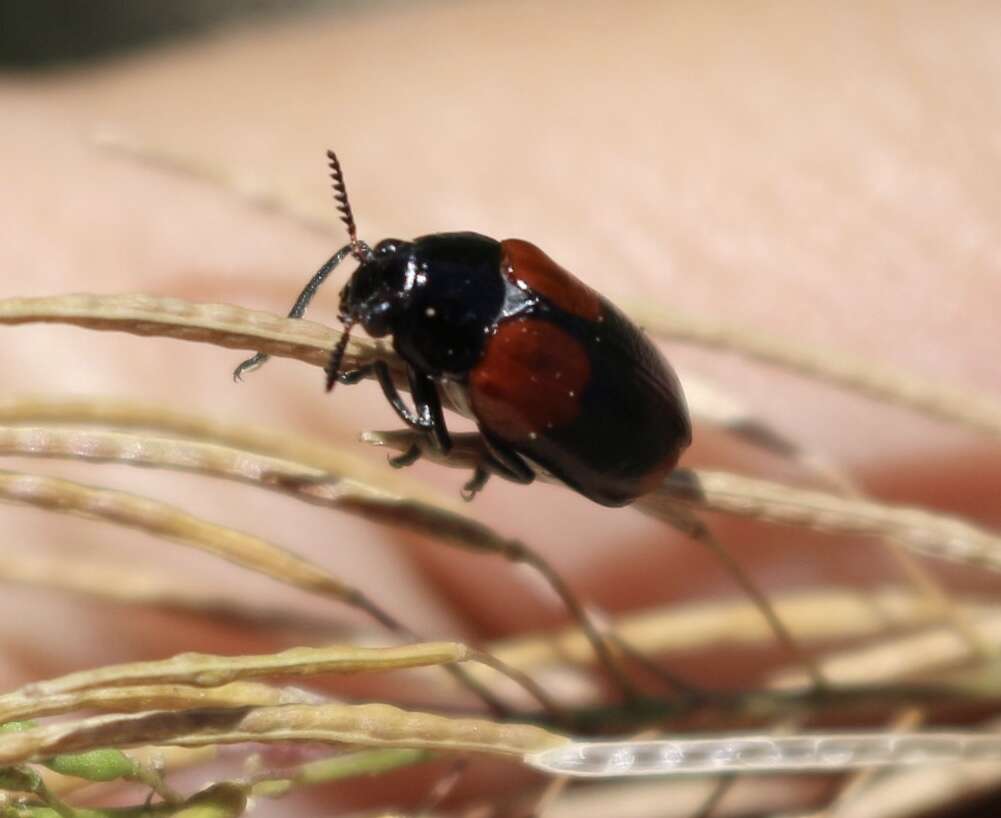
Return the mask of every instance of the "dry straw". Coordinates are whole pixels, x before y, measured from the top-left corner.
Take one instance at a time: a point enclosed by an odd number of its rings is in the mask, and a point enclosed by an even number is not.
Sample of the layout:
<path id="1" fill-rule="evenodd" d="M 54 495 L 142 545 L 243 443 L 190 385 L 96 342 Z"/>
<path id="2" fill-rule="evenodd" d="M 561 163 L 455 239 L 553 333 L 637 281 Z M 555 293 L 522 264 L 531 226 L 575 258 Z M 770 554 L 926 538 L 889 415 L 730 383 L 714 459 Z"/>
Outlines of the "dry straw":
<path id="1" fill-rule="evenodd" d="M 99 668 L 32 685 L 0 696 L 0 720 L 17 728 L 0 734 L 0 789 L 24 790 L 26 815 L 75 814 L 59 797 L 74 787 L 56 783 L 46 765 L 71 771 L 72 780 L 142 780 L 161 796 L 149 814 L 241 816 L 250 798 L 282 795 L 295 787 L 418 764 L 432 752 L 496 755 L 575 775 L 665 773 L 673 758 L 695 759 L 697 768 L 731 773 L 710 787 L 639 785 L 610 792 L 549 789 L 543 818 L 570 814 L 667 815 L 700 809 L 722 816 L 739 797 L 741 808 L 792 809 L 787 787 L 778 798 L 766 783 L 733 778 L 739 770 L 803 768 L 807 744 L 816 750 L 813 766 L 840 770 L 867 763 L 914 761 L 919 751 L 942 762 L 1001 747 L 990 731 L 930 736 L 905 733 L 950 703 L 981 714 L 995 712 L 1001 693 L 993 668 L 1001 610 L 980 600 L 949 598 L 909 555 L 932 556 L 992 570 L 1001 569 L 1001 537 L 961 518 L 863 499 L 844 476 L 708 384 L 691 381 L 694 415 L 807 466 L 830 492 L 709 471 L 679 471 L 635 507 L 689 535 L 714 551 L 751 599 L 647 611 L 597 624 L 563 580 L 532 548 L 480 523 L 460 504 L 364 458 L 296 436 L 120 401 L 42 396 L 0 399 L 0 454 L 130 464 L 235 480 L 384 524 L 405 527 L 444 543 L 528 563 L 544 574 L 575 615 L 577 625 L 555 635 L 534 635 L 474 651 L 456 643 L 300 648 L 260 657 L 184 655 L 167 660 Z M 139 529 L 199 549 L 290 584 L 359 607 L 406 642 L 415 640 L 406 625 L 360 591 L 276 544 L 202 519 L 151 498 L 72 481 L 0 470 L 0 499 Z M 80 295 L 0 300 L 0 324 L 57 323 L 247 349 L 322 366 L 340 334 L 321 325 L 233 307 L 138 295 Z M 893 542 L 915 589 L 882 588 L 859 595 L 831 590 L 764 595 L 698 515 L 706 511 L 868 539 L 877 547 Z M 991 435 L 1001 434 L 1001 405 L 860 361 L 644 306 L 632 315 L 661 337 L 731 352 Z M 560 730 L 505 719 L 407 711 L 384 704 L 349 705 L 258 680 L 341 672 L 369 672 L 442 665 L 453 669 L 501 715 L 512 707 L 497 697 L 505 674 L 543 706 L 543 717 Z M 150 577 L 129 568 L 10 554 L 0 567 L 0 580 L 75 591 L 119 604 L 153 604 L 315 635 L 325 629 L 317 620 L 217 598 L 179 577 Z M 369 749 L 312 761 L 279 775 L 261 774 L 218 783 L 186 798 L 171 793 L 157 774 L 117 753 L 126 747 L 214 746 L 250 742 L 316 741 Z M 656 667 L 651 657 L 727 645 L 761 645 L 777 637 L 795 660 L 761 689 L 710 695 L 681 686 L 681 694 L 638 699 L 630 669 Z M 598 745 L 566 736 L 565 727 L 661 731 L 665 720 L 684 716 L 708 728 L 750 722 L 762 726 L 741 745 L 719 736 L 672 736 L 653 744 Z M 799 732 L 768 738 L 770 722 L 793 726 L 796 717 L 863 711 L 891 719 L 886 730 L 861 738 Z M 542 672 L 557 691 L 599 659 L 632 697 L 599 710 L 586 709 L 600 693 L 592 676 L 590 699 L 564 704 L 536 682 Z M 895 814 L 881 793 L 911 787 L 907 772 L 886 779 L 857 778 L 832 805 L 831 817 L 866 799 L 874 816 Z M 145 162 L 234 189 L 226 173 L 136 145 L 107 144 Z M 915 810 L 984 786 L 983 777 L 947 773 L 937 787 L 909 800 Z M 382 357 L 405 389 L 403 369 L 386 348 L 355 335 L 345 349 L 350 368 Z M 264 186 L 252 196 L 254 204 L 319 229 L 324 217 L 296 210 Z M 448 459 L 426 449 L 425 456 L 465 469 L 482 455 L 477 437 L 460 436 Z M 367 434 L 368 442 L 403 450 L 416 441 L 412 432 Z M 204 760 L 181 750 L 163 769 Z M 33 726 L 25 721 L 59 714 L 71 720 Z M 836 653 L 819 646 L 844 641 Z"/>
<path id="2" fill-rule="evenodd" d="M 398 474 L 385 479 L 337 450 L 318 450 L 304 441 L 185 416 L 160 409 L 105 401 L 62 401 L 39 398 L 7 401 L 0 406 L 0 453 L 123 463 L 184 470 L 247 482 L 394 524 L 401 523 L 456 544 L 532 561 L 532 552 L 461 514 L 451 502 L 414 490 Z M 999 564 L 999 538 L 966 522 L 926 512 L 724 474 L 678 472 L 657 493 L 641 501 L 638 507 L 712 544 L 711 535 L 690 511 L 711 510 L 755 518 L 766 522 L 892 539 L 913 550 L 994 567 Z M 188 680 L 173 684 L 137 684 L 52 702 L 33 708 L 15 698 L 8 705 L 12 718 L 69 711 L 85 705 L 122 714 L 155 705 L 176 714 L 216 712 L 204 706 L 251 707 L 261 721 L 228 725 L 197 738 L 177 726 L 167 730 L 163 717 L 104 721 L 37 740 L 50 750 L 96 746 L 86 741 L 111 741 L 116 747 L 153 743 L 225 743 L 250 739 L 285 740 L 321 737 L 332 742 L 358 737 L 350 726 L 307 729 L 304 712 L 283 707 L 283 728 L 268 719 L 270 699 L 284 694 L 258 686 L 228 689 L 200 702 Z M 374 607 L 381 621 L 387 616 L 360 594 L 298 557 L 254 537 L 217 526 L 149 499 L 52 478 L 1 472 L 0 487 L 5 499 L 113 521 L 193 545 L 299 586 Z M 249 320 L 236 308 L 181 304 L 172 299 L 163 305 L 145 297 L 73 298 L 0 301 L 0 321 L 61 320 L 87 327 L 187 338 L 241 347 L 254 339 L 254 347 L 319 363 L 336 335 L 321 328 L 305 343 L 301 326 L 285 327 L 279 319 Z M 977 679 L 968 683 L 894 691 L 894 701 L 993 700 L 997 696 Z M 799 657 L 813 680 L 827 686 L 832 678 L 800 647 L 802 636 L 793 634 L 773 601 L 755 597 L 771 628 Z M 778 717 L 794 703 L 788 696 L 758 693 L 718 703 L 721 712 Z M 830 690 L 826 708 L 886 701 L 886 688 Z M 431 733 L 420 727 L 421 739 L 388 730 L 396 745 L 421 748 L 486 750 L 483 744 L 420 743 Z M 461 438 L 447 464 L 466 467 L 479 456 L 476 438 Z M 403 449 L 414 440 L 408 433 L 369 435 L 370 441 Z M 650 646 L 616 628 L 617 642 L 642 651 Z M 349 351 L 361 362 L 382 352 L 365 344 Z M 259 327 L 265 327 L 263 343 L 256 344 Z M 564 597 L 574 604 L 576 598 L 563 586 Z M 810 693 L 799 701 L 800 708 L 810 701 Z M 239 679 L 238 661 L 230 670 Z"/>
<path id="3" fill-rule="evenodd" d="M 766 522 L 802 526 L 838 533 L 890 537 L 919 552 L 996 569 L 1001 565 L 1001 538 L 961 520 L 918 509 L 900 508 L 880 503 L 791 487 L 728 474 L 680 471 L 670 478 L 661 489 L 641 502 L 641 507 L 657 513 L 676 504 L 751 517 Z M 265 315 L 222 305 L 186 305 L 176 299 L 156 299 L 146 296 L 70 296 L 35 299 L 9 299 L 0 301 L 0 322 L 13 324 L 42 321 L 59 321 L 96 329 L 109 329 L 146 335 L 155 334 L 229 346 L 244 346 L 321 365 L 338 334 L 311 324 L 308 334 L 301 328 L 305 321 L 259 317 Z M 359 343 L 348 353 L 355 356 L 351 366 L 372 360 L 379 353 L 373 344 Z M 465 467 L 476 458 L 475 441 L 464 441 L 465 449 L 448 458 L 452 464 Z M 401 449 L 420 440 L 406 434 L 380 440 Z M 300 340 L 307 334 L 313 335 L 313 344 L 306 346 Z M 427 449 L 425 455 L 434 459 L 435 453 Z M 257 329 L 264 323 L 268 331 Z"/>

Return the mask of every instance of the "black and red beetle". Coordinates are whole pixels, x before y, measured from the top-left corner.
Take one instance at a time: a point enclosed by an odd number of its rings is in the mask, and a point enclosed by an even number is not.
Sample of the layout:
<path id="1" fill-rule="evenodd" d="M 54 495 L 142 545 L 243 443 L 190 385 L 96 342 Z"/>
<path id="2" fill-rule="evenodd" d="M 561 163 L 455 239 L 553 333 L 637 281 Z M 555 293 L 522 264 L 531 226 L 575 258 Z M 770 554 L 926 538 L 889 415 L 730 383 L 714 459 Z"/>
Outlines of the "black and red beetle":
<path id="1" fill-rule="evenodd" d="M 442 411 L 441 389 L 458 410 L 474 418 L 488 453 L 465 488 L 468 498 L 481 488 L 492 473 L 522 484 L 532 482 L 538 465 L 592 501 L 619 507 L 654 489 L 673 468 L 691 439 L 691 425 L 684 396 L 675 373 L 646 335 L 607 300 L 574 277 L 533 244 L 519 239 L 496 240 L 473 232 L 435 233 L 407 241 L 387 238 L 372 248 L 358 239 L 338 159 L 328 151 L 336 200 L 351 239 L 311 278 L 288 315 L 300 318 L 319 286 L 339 263 L 352 254 L 360 263 L 341 293 L 339 316 L 345 331 L 327 366 L 327 389 L 374 375 L 395 412 L 409 426 L 428 435 L 433 446 L 447 453 L 452 444 Z M 408 407 L 392 381 L 387 363 L 379 360 L 351 372 L 339 369 L 349 334 L 356 324 L 377 339 L 391 334 L 393 347 L 407 365 L 414 408 Z M 418 445 L 390 461 L 397 466 L 409 465 L 421 455 Z M 234 377 L 261 364 L 266 358 L 262 353 L 239 365 Z"/>

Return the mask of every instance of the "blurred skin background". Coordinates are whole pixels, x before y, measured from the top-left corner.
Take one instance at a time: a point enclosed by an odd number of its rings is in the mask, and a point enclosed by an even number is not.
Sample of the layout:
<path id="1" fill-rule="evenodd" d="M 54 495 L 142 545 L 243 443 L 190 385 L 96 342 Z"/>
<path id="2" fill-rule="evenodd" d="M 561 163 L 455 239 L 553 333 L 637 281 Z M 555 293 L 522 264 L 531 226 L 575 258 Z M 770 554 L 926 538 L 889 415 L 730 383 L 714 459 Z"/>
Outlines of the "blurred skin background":
<path id="1" fill-rule="evenodd" d="M 361 235 L 368 241 L 458 229 L 528 239 L 617 303 L 657 304 L 864 358 L 987 395 L 1001 394 L 995 314 L 1001 302 L 1001 140 L 1001 6 L 985 2 L 498 2 L 405 3 L 0 3 L 0 296 L 140 292 L 285 312 L 304 282 L 345 238 L 329 195 L 323 150 L 334 147 L 341 158 Z M 145 493 L 303 553 L 361 587 L 425 635 L 483 640 L 557 625 L 566 614 L 532 575 L 490 557 L 460 553 L 417 537 L 221 482 L 107 466 L 7 460 L 11 466 Z M 229 375 L 242 353 L 172 341 L 37 325 L 2 329 L 0 364 L 4 393 L 110 394 L 312 435 L 379 461 L 356 440 L 359 430 L 399 425 L 374 383 L 324 394 L 318 369 L 279 359 L 235 386 Z M 796 441 L 838 464 L 873 496 L 962 514 L 987 526 L 1000 526 L 1001 448 L 990 440 L 721 354 L 665 344 L 681 375 L 699 375 Z M 632 511 L 603 509 L 557 487 L 520 488 L 494 479 L 468 511 L 546 554 L 584 598 L 611 612 L 740 593 L 712 555 Z M 3 687 L 81 667 L 190 650 L 248 653 L 282 646 L 254 632 L 153 612 L 129 612 L 49 593 L 6 587 L 0 599 Z M 16 507 L 1 509 L 5 547 L 145 565 L 252 601 L 325 615 L 338 625 L 362 619 L 187 550 L 124 531 Z M 764 589 L 872 587 L 904 583 L 899 569 L 873 544 L 714 519 L 714 531 Z M 107 132 L 221 169 L 250 189 L 272 190 L 330 218 L 327 238 L 209 185 L 100 151 L 92 141 Z M 686 464 L 791 480 L 805 477 L 796 468 L 708 426 L 700 426 Z M 777 651 L 681 657 L 671 667 L 702 683 L 750 685 L 789 657 Z M 928 562 L 953 590 L 998 591 L 995 579 Z M 455 496 L 465 475 L 421 463 L 409 473 Z M 330 283 L 309 314 L 316 321 L 334 322 L 340 283 Z"/>

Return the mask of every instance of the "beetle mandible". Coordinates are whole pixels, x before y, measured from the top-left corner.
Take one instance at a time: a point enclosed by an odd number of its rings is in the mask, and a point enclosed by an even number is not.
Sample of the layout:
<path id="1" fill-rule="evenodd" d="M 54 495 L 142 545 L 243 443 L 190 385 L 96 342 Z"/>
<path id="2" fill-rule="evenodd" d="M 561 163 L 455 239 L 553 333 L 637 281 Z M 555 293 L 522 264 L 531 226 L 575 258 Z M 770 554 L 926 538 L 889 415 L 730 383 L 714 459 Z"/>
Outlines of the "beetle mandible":
<path id="1" fill-rule="evenodd" d="M 313 275 L 288 315 L 300 318 L 323 281 L 350 254 L 360 263 L 340 293 L 339 318 L 345 328 L 326 368 L 328 392 L 337 382 L 349 384 L 374 375 L 393 409 L 408 426 L 428 436 L 433 447 L 448 453 L 452 442 L 442 413 L 442 391 L 457 409 L 475 420 L 486 452 L 463 493 L 470 500 L 493 473 L 523 485 L 532 482 L 539 466 L 588 499 L 607 506 L 622 506 L 653 490 L 672 469 L 692 438 L 687 405 L 677 376 L 652 341 L 613 304 L 566 271 L 535 245 L 519 239 L 496 240 L 474 232 L 435 233 L 410 240 L 385 239 L 372 247 L 359 239 L 338 158 L 327 151 L 335 198 L 350 240 Z M 406 364 L 414 408 L 410 408 L 397 390 L 385 361 L 377 360 L 355 370 L 340 370 L 350 331 L 359 324 L 373 338 L 391 336 L 393 348 Z M 408 451 L 390 460 L 396 467 L 410 464 L 421 456 L 416 442 Z M 259 353 L 236 368 L 234 378 L 260 365 L 268 356 Z"/>

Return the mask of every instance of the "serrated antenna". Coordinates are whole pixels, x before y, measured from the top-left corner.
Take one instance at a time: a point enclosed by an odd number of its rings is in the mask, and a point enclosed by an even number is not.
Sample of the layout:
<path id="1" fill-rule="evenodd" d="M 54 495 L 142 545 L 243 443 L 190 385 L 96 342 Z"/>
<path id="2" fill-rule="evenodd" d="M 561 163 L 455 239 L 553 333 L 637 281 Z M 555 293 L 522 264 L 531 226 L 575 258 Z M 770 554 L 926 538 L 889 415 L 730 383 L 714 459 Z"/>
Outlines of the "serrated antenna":
<path id="1" fill-rule="evenodd" d="M 350 335 L 355 323 L 354 319 L 349 319 L 344 322 L 341 336 L 338 342 L 332 351 L 325 368 L 326 376 L 326 390 L 328 393 L 332 391 L 337 383 L 340 372 L 344 354 L 345 354 Z"/>
<path id="2" fill-rule="evenodd" d="M 352 253 L 360 262 L 365 260 L 357 235 L 357 229 L 350 203 L 348 197 L 342 169 L 338 159 L 334 151 L 328 149 L 326 153 L 328 159 L 335 200 L 343 222 L 346 227 L 352 247 Z"/>

